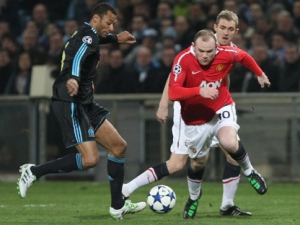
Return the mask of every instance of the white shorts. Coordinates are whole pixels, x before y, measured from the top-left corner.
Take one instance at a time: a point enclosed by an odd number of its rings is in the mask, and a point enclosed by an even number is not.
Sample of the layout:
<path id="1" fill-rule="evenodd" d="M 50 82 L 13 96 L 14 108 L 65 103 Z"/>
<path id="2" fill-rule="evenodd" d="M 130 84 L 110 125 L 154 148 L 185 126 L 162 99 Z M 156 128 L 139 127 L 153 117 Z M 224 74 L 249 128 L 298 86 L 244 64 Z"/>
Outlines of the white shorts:
<path id="1" fill-rule="evenodd" d="M 172 132 L 173 140 L 170 150 L 172 153 L 181 154 L 188 154 L 188 149 L 186 145 L 185 144 L 185 140 L 186 140 L 184 131 L 185 129 L 185 124 L 181 116 L 181 106 L 179 102 L 177 101 L 175 101 L 173 105 L 173 111 L 174 109 L 173 116 L 173 121 Z"/>
<path id="2" fill-rule="evenodd" d="M 186 144 L 188 148 L 188 153 L 190 158 L 200 158 L 207 154 L 211 146 L 216 144 L 212 142 L 215 135 L 218 133 L 219 129 L 225 126 L 233 126 L 238 132 L 239 126 L 237 123 L 237 117 L 236 113 L 235 104 L 231 104 L 233 105 L 228 105 L 224 107 L 217 111 L 215 116 L 212 120 L 207 123 L 200 125 L 191 125 L 185 126 Z"/>
<path id="3" fill-rule="evenodd" d="M 179 102 L 175 101 L 173 105 L 173 111 L 174 109 L 173 116 L 173 122 L 172 131 L 173 141 L 170 150 L 172 153 L 181 154 L 189 154 L 188 148 L 186 144 L 185 127 L 186 126 L 181 116 L 181 106 Z M 212 140 L 211 147 L 217 147 L 219 143 L 218 139 L 214 136 Z"/>

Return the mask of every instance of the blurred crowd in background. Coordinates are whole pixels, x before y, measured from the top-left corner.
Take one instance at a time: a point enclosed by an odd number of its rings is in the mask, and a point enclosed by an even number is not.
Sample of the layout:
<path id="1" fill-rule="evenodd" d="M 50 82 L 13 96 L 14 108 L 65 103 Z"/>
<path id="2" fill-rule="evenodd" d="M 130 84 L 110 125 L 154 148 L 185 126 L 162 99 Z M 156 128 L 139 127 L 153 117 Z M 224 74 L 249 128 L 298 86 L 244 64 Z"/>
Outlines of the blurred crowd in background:
<path id="1" fill-rule="evenodd" d="M 234 11 L 239 17 L 239 31 L 232 41 L 240 48 L 252 55 L 270 79 L 272 86 L 266 89 L 261 89 L 257 82 L 254 74 L 238 64 L 233 69 L 230 74 L 231 79 L 230 88 L 231 92 L 300 92 L 300 59 L 299 55 L 300 35 L 300 0 L 193 0 L 59 0 L 0 0 L 0 95 L 29 95 L 32 70 L 33 65 L 47 65 L 55 67 L 51 75 L 55 77 L 59 75 L 61 56 L 65 44 L 74 31 L 84 22 L 90 22 L 91 9 L 100 2 L 108 2 L 117 9 L 118 22 L 115 28 L 115 33 L 127 30 L 135 36 L 137 43 L 133 45 L 121 44 L 109 44 L 101 46 L 100 64 L 94 81 L 95 93 L 158 93 L 162 92 L 176 54 L 190 45 L 196 32 L 202 29 L 213 29 L 218 13 L 224 9 Z"/>

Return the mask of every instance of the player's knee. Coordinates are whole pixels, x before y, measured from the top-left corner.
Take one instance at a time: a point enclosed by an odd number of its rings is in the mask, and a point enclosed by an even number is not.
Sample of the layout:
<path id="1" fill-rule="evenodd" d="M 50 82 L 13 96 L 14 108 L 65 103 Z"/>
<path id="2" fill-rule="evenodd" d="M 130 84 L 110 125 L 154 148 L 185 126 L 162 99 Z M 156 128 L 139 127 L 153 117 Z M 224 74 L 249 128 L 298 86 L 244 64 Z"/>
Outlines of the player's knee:
<path id="1" fill-rule="evenodd" d="M 224 139 L 220 140 L 220 143 L 226 151 L 231 152 L 235 152 L 238 148 L 238 141 L 234 138 L 227 138 L 229 139 Z"/>
<path id="2" fill-rule="evenodd" d="M 124 157 L 127 147 L 127 142 L 123 139 L 122 139 L 117 142 L 119 143 L 116 143 L 113 147 L 110 152 L 111 155 L 115 157 L 120 158 Z"/>
<path id="3" fill-rule="evenodd" d="M 236 151 L 238 148 L 238 143 L 237 134 L 235 129 L 230 127 L 224 127 L 220 129 L 217 135 L 220 144 L 226 151 L 231 153 Z"/>
<path id="4" fill-rule="evenodd" d="M 82 159 L 83 167 L 86 169 L 94 167 L 98 164 L 100 157 L 98 151 L 97 151 L 92 154 L 85 156 L 84 155 Z"/>
<path id="5" fill-rule="evenodd" d="M 205 156 L 194 160 L 191 160 L 191 164 L 192 168 L 196 169 L 197 170 L 203 169 L 206 165 L 207 161 L 207 158 L 209 158 Z"/>

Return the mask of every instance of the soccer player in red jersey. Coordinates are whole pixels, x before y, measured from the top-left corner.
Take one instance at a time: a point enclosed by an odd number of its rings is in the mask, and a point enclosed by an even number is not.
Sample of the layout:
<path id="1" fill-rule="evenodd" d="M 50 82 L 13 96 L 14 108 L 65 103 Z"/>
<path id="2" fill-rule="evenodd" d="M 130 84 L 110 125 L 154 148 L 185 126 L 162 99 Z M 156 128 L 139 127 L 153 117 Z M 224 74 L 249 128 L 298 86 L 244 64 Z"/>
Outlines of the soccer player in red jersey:
<path id="1" fill-rule="evenodd" d="M 174 101 L 173 108 L 174 108 L 173 117 L 173 126 L 172 128 L 173 142 L 170 148 L 171 154 L 170 158 L 167 161 L 149 168 L 137 177 L 128 183 L 123 185 L 123 194 L 128 197 L 133 191 L 142 186 L 159 180 L 184 168 L 188 158 L 188 148 L 185 146 L 184 123 L 181 117 L 181 109 L 179 101 Z M 251 213 L 242 210 L 234 204 L 233 200 L 237 189 L 240 178 L 240 168 L 238 165 L 225 150 L 227 161 L 225 165 L 225 169 L 223 175 L 223 196 L 220 211 L 220 215 L 224 216 L 228 215 L 237 216 L 251 216 Z M 217 17 L 216 24 L 214 25 L 215 35 L 217 39 L 218 45 L 225 46 L 235 46 L 231 41 L 234 36 L 238 31 L 238 18 L 236 14 L 227 10 L 223 10 Z M 165 86 L 159 105 L 156 115 L 159 122 L 165 123 L 167 120 L 169 99 L 168 95 L 169 83 L 169 79 Z M 183 217 L 186 219 L 194 218 L 198 204 L 199 196 L 191 194 L 184 211 Z M 213 139 L 212 146 L 217 146 L 219 142 L 215 136 Z M 191 172 L 189 172 L 190 178 L 188 175 L 188 184 L 193 181 Z M 189 184 L 191 187 L 194 185 Z M 195 74 L 198 71 L 194 71 Z"/>
<path id="2" fill-rule="evenodd" d="M 269 79 L 263 72 L 250 55 L 244 51 L 233 46 L 217 46 L 216 36 L 209 30 L 201 30 L 195 36 L 192 46 L 179 53 L 175 58 L 169 82 L 169 98 L 173 101 L 179 101 L 181 106 L 181 115 L 185 124 L 184 131 L 189 156 L 191 160 L 188 172 L 188 182 L 190 194 L 193 198 L 189 197 L 186 207 L 195 204 L 193 208 L 197 208 L 198 200 L 201 196 L 201 183 L 208 154 L 214 136 L 216 136 L 221 146 L 239 165 L 242 169 L 243 173 L 247 176 L 250 183 L 259 194 L 264 194 L 267 190 L 267 186 L 264 180 L 261 176 L 252 166 L 249 158 L 245 150 L 238 140 L 237 132 L 239 128 L 236 113 L 235 104 L 229 92 L 226 77 L 236 62 L 240 63 L 256 74 L 261 87 L 270 86 Z M 193 217 L 196 212 L 190 212 L 185 209 L 185 213 Z"/>

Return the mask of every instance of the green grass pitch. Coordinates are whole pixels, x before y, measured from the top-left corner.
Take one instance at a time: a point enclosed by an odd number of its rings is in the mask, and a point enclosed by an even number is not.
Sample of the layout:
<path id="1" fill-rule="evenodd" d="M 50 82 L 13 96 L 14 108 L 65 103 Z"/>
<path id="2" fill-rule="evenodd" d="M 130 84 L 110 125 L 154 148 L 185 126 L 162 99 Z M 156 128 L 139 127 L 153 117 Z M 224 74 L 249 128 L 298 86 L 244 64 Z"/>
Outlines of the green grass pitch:
<path id="1" fill-rule="evenodd" d="M 177 224 L 175 223 L 205 225 L 211 224 L 234 225 L 279 225 L 300 224 L 300 183 L 270 183 L 268 192 L 262 196 L 258 195 L 248 183 L 242 182 L 239 186 L 234 203 L 243 209 L 253 213 L 253 217 L 220 217 L 219 213 L 222 191 L 222 187 L 221 183 L 206 182 L 202 183 L 203 193 L 198 209 L 197 214 L 194 220 L 182 220 L 182 211 L 188 195 L 186 181 L 185 179 L 165 179 L 156 183 L 145 186 L 137 190 L 131 196 L 131 201 L 146 201 L 147 194 L 151 187 L 157 184 L 165 184 L 173 188 L 177 196 L 177 200 L 175 208 L 167 214 L 155 214 L 148 207 L 143 211 L 137 214 L 133 214 L 125 215 L 123 221 L 115 221 L 109 216 L 110 196 L 108 182 L 64 182 L 58 181 L 44 182 L 40 181 L 35 183 L 28 191 L 26 199 L 21 199 L 17 194 L 16 184 L 12 183 L 0 183 L 0 225 L 20 225 L 35 224 L 42 225 L 47 224 L 52 225 L 69 224 L 73 225 L 114 224 L 131 225 L 135 224 L 150 225 Z"/>

